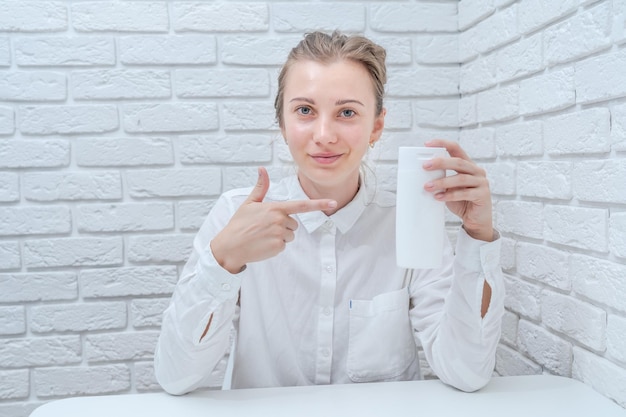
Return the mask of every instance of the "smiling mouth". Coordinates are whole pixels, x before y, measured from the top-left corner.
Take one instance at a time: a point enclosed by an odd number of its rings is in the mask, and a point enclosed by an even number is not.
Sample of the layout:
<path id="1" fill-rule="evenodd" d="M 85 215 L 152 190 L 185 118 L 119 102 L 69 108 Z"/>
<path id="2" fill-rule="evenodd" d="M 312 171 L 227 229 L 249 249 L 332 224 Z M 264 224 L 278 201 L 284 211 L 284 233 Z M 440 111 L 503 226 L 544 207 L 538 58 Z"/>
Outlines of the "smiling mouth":
<path id="1" fill-rule="evenodd" d="M 334 154 L 332 155 L 311 155 L 312 158 L 317 162 L 321 164 L 325 164 L 326 165 L 331 164 L 339 159 L 343 155 L 339 154 Z"/>

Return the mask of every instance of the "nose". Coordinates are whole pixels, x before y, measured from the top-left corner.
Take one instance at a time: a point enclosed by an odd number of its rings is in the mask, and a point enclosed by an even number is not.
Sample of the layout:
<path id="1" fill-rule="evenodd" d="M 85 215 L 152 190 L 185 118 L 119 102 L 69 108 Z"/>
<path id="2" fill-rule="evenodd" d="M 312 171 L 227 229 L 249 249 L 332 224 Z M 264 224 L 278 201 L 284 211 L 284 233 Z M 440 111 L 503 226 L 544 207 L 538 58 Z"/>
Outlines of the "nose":
<path id="1" fill-rule="evenodd" d="M 333 126 L 333 120 L 329 117 L 322 116 L 317 118 L 315 125 L 313 138 L 316 143 L 324 144 L 336 142 L 337 138 Z"/>

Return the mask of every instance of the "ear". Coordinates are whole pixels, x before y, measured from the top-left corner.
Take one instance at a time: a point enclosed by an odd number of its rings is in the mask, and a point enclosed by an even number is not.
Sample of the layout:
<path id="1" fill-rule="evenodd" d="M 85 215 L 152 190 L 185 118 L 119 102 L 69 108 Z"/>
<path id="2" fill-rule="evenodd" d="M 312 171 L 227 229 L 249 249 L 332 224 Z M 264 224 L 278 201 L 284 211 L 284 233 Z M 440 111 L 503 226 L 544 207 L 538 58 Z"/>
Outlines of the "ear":
<path id="1" fill-rule="evenodd" d="M 382 134 L 384 128 L 386 112 L 386 108 L 383 108 L 380 114 L 375 118 L 373 128 L 370 137 L 369 143 L 373 145 L 375 143 L 379 140 Z"/>

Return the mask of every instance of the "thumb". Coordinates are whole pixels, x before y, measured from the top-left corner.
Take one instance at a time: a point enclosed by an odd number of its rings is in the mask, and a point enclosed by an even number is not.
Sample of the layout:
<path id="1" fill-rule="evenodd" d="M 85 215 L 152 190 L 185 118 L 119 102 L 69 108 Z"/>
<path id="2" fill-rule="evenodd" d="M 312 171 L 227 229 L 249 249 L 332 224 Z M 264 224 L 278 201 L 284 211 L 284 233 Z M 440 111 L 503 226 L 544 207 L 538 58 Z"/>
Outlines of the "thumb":
<path id="1" fill-rule="evenodd" d="M 258 179 L 256 184 L 249 195 L 247 199 L 248 202 L 262 202 L 269 188 L 269 176 L 266 169 L 263 167 L 258 167 Z"/>

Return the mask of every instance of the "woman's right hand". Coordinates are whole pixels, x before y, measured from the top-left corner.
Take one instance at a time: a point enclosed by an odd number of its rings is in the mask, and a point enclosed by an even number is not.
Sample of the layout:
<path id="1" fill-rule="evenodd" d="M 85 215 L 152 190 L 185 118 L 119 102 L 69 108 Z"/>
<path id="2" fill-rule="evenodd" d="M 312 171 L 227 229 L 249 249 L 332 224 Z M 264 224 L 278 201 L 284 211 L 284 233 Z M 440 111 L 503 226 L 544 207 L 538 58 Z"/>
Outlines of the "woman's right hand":
<path id="1" fill-rule="evenodd" d="M 266 168 L 258 167 L 258 181 L 248 197 L 242 204 L 225 227 L 215 237 L 210 243 L 210 247 L 217 262 L 225 269 L 234 274 L 241 272 L 247 263 L 267 259 L 276 255 L 285 249 L 287 243 L 294 240 L 294 233 L 298 226 L 297 221 L 291 217 L 292 214 L 322 210 L 333 209 L 338 205 L 336 201 L 329 199 L 306 200 L 279 202 L 263 202 L 270 183 Z"/>

